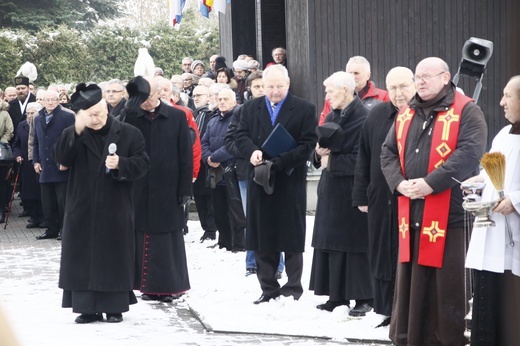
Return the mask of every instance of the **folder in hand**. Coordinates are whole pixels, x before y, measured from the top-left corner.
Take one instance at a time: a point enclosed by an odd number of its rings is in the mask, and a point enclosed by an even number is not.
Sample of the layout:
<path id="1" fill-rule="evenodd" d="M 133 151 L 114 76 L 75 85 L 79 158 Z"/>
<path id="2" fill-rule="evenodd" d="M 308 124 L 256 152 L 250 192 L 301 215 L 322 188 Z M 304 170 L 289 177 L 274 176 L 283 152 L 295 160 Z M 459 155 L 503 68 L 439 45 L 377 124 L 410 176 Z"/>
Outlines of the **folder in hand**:
<path id="1" fill-rule="evenodd" d="M 298 144 L 288 131 L 279 123 L 278 123 L 267 138 L 262 145 L 262 149 L 271 159 L 277 157 L 282 153 L 287 152 L 295 148 Z M 289 175 L 292 173 L 292 169 L 285 172 Z"/>

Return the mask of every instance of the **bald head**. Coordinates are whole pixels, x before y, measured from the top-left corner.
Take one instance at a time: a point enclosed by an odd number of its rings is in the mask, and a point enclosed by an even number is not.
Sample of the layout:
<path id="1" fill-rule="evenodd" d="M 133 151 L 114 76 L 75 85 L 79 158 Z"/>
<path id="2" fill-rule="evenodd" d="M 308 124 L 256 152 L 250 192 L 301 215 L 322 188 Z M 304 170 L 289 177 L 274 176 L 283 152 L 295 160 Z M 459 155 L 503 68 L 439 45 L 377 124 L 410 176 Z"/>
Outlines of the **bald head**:
<path id="1" fill-rule="evenodd" d="M 414 83 L 414 77 L 413 72 L 408 68 L 399 66 L 391 69 L 388 73 L 386 77 L 386 87 L 389 93 L 390 100 L 396 108 L 401 108 L 407 105 L 410 100 L 414 95 L 416 91 Z"/>
<path id="2" fill-rule="evenodd" d="M 429 101 L 435 98 L 448 83 L 449 85 L 451 76 L 450 74 L 448 65 L 441 59 L 437 57 L 430 57 L 422 60 L 417 66 L 415 72 L 415 86 L 418 94 L 422 100 Z"/>

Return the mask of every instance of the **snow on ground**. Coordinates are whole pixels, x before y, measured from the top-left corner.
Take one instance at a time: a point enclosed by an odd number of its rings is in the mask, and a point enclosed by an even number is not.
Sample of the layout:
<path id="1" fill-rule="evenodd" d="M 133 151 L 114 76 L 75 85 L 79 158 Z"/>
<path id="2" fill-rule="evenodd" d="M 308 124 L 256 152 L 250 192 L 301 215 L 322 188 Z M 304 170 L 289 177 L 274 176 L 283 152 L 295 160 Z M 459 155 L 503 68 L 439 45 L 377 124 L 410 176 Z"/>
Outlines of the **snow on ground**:
<path id="1" fill-rule="evenodd" d="M 119 324 L 97 323 L 86 325 L 74 324 L 75 315 L 68 309 L 61 308 L 61 291 L 57 286 L 60 250 L 59 243 L 54 240 L 36 241 L 24 247 L 1 250 L 2 268 L 0 287 L 0 302 L 23 346 L 100 345 L 136 345 L 144 342 L 148 345 L 231 345 L 229 335 L 203 331 L 187 318 L 190 308 L 197 313 L 207 330 L 217 332 L 236 332 L 328 337 L 340 342 L 349 339 L 379 340 L 383 343 L 389 343 L 388 327 L 374 328 L 384 317 L 371 312 L 365 318 L 353 319 L 348 317 L 348 307 L 339 307 L 331 313 L 319 310 L 315 306 L 326 301 L 327 297 L 315 295 L 307 289 L 299 301 L 284 297 L 258 306 L 251 303 L 262 295 L 256 275 L 245 277 L 245 253 L 233 253 L 208 247 L 216 242 L 198 242 L 202 232 L 198 221 L 189 221 L 190 231 L 185 237 L 190 279 L 192 289 L 181 299 L 171 304 L 143 302 L 131 306 L 129 312 L 124 314 L 124 321 Z M 303 286 L 308 287 L 313 249 L 309 246 L 312 233 L 313 217 L 307 216 L 307 243 L 304 262 Z M 285 272 L 280 284 L 286 281 Z M 309 343 L 294 342 L 299 345 Z"/>

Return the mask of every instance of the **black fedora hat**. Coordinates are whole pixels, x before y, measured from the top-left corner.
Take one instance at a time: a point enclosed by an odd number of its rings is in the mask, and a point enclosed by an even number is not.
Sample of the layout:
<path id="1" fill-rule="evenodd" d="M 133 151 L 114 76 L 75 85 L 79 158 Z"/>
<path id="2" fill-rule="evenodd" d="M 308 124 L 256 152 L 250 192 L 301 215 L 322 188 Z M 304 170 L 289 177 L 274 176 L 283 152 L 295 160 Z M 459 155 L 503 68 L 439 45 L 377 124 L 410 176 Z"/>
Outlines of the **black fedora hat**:
<path id="1" fill-rule="evenodd" d="M 255 166 L 254 171 L 254 176 L 253 178 L 254 182 L 262 186 L 266 194 L 270 195 L 274 193 L 275 174 L 271 174 L 272 172 L 271 170 L 272 162 L 266 159 L 261 165 Z"/>
<path id="2" fill-rule="evenodd" d="M 97 104 L 101 101 L 102 97 L 102 91 L 99 86 L 95 84 L 91 84 L 87 86 L 85 83 L 81 83 L 76 86 L 76 91 L 71 96 L 71 109 L 75 112 L 88 109 Z"/>
<path id="3" fill-rule="evenodd" d="M 318 144 L 323 148 L 329 148 L 332 152 L 341 150 L 343 145 L 344 135 L 343 128 L 342 130 L 341 126 L 333 122 L 327 122 L 327 123 L 317 126 L 316 130 L 318 137 Z"/>
<path id="4" fill-rule="evenodd" d="M 137 76 L 126 85 L 126 89 L 129 97 L 126 103 L 125 108 L 130 109 L 138 109 L 142 103 L 146 101 L 150 95 L 151 88 L 150 84 L 146 79 L 141 76 Z"/>

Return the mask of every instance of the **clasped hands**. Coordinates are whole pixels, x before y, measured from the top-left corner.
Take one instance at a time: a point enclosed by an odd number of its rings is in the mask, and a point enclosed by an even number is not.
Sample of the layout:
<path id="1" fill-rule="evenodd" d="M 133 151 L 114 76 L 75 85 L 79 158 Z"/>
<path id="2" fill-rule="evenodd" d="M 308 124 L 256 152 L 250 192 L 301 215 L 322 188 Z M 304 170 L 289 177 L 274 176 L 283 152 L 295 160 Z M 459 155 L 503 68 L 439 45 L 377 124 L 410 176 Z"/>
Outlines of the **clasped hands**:
<path id="1" fill-rule="evenodd" d="M 411 179 L 402 181 L 397 187 L 397 191 L 403 195 L 412 199 L 423 199 L 427 196 L 433 193 L 433 189 L 429 186 L 423 178 L 417 178 L 415 179 Z"/>

